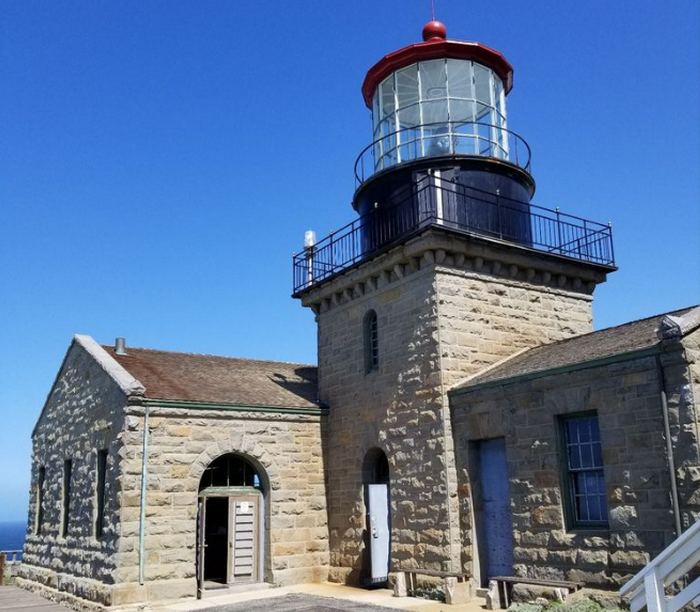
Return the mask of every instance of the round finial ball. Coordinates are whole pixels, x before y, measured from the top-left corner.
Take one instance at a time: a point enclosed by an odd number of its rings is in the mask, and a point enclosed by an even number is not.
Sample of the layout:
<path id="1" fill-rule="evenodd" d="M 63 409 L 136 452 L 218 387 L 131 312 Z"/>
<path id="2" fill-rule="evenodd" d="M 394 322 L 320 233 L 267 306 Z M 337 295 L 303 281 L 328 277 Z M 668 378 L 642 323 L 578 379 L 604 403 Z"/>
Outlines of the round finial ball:
<path id="1" fill-rule="evenodd" d="M 445 40 L 447 37 L 447 28 L 442 22 L 435 20 L 427 22 L 422 30 L 423 41 L 440 40 Z"/>

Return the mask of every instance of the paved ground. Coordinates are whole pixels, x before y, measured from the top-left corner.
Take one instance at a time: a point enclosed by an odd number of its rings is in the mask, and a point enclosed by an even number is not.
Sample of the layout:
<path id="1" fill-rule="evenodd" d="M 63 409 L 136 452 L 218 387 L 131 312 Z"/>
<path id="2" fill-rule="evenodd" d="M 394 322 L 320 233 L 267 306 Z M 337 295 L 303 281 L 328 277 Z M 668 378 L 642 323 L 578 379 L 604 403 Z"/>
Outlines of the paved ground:
<path id="1" fill-rule="evenodd" d="M 38 595 L 13 586 L 2 586 L 0 589 L 0 610 L 7 612 L 30 612 L 34 611 L 43 612 L 67 612 L 67 608 L 45 599 Z"/>
<path id="2" fill-rule="evenodd" d="M 224 605 L 208 608 L 212 612 L 269 612 L 273 610 L 278 612 L 386 612 L 391 609 L 386 607 L 326 597 L 296 593 L 257 601 L 249 601 L 240 603 Z"/>

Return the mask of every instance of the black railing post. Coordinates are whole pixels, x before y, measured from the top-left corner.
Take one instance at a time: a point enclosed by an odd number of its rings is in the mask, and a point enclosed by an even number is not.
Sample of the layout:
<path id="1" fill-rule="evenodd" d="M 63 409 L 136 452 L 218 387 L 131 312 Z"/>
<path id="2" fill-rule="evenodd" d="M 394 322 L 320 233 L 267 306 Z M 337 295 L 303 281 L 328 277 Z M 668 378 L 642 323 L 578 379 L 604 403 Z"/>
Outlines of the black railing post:
<path id="1" fill-rule="evenodd" d="M 500 193 L 500 189 L 497 189 L 496 192 L 497 214 L 497 220 L 499 235 L 500 239 L 503 239 L 502 215 L 501 212 Z"/>
<path id="2" fill-rule="evenodd" d="M 557 247 L 560 253 L 563 253 L 562 244 L 561 232 L 560 211 L 559 207 L 555 208 L 556 217 L 557 233 L 558 247 Z"/>

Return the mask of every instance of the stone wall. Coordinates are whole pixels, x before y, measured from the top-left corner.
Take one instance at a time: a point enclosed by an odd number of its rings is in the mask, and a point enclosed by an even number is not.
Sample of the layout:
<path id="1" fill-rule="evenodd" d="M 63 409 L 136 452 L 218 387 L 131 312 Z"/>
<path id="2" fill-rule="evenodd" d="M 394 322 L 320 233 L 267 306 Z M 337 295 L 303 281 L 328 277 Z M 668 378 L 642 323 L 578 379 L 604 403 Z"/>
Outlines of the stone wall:
<path id="1" fill-rule="evenodd" d="M 73 343 L 58 374 L 34 433 L 28 525 L 19 583 L 31 588 L 45 588 L 62 592 L 69 600 L 71 595 L 103 603 L 109 603 L 111 587 L 116 581 L 120 547 L 119 502 L 121 495 L 120 468 L 124 450 L 120 433 L 124 423 L 122 410 L 126 403 L 126 395 L 79 343 Z M 98 539 L 95 535 L 96 503 L 96 476 L 97 452 L 101 449 L 108 449 L 105 500 L 104 535 Z M 72 474 L 68 533 L 64 538 L 61 532 L 63 508 L 62 497 L 64 462 L 67 458 L 72 460 Z M 36 533 L 38 473 L 41 466 L 45 469 L 42 533 Z"/>
<path id="2" fill-rule="evenodd" d="M 617 588 L 675 538 L 674 519 L 661 398 L 661 387 L 657 356 L 652 355 L 509 384 L 478 389 L 452 397 L 452 413 L 460 494 L 463 538 L 467 560 L 474 562 L 472 512 L 472 496 L 477 477 L 469 461 L 471 443 L 487 438 L 505 437 L 513 522 L 514 574 L 536 578 L 576 580 L 598 588 Z M 592 410 L 597 412 L 601 436 L 610 528 L 601 531 L 567 530 L 564 513 L 559 445 L 558 416 Z M 674 453 L 685 468 L 696 474 L 699 465 L 688 453 L 696 450 L 696 435 L 685 427 L 686 438 L 674 437 Z M 684 422 L 688 417 L 686 406 L 672 420 Z M 670 361 L 678 360 L 681 353 L 670 351 L 665 358 Z"/>
<path id="3" fill-rule="evenodd" d="M 550 274 L 489 260 L 482 246 L 479 258 L 431 248 L 433 238 L 428 234 L 339 278 L 304 297 L 306 303 L 317 308 L 320 399 L 330 406 L 326 459 L 329 482 L 329 518 L 332 578 L 354 582 L 360 580 L 363 564 L 365 529 L 362 464 L 366 453 L 377 446 L 387 454 L 391 472 L 392 570 L 410 566 L 431 569 L 456 570 L 467 561 L 461 551 L 458 495 L 447 391 L 453 383 L 525 347 L 591 330 L 591 294 L 595 282 L 564 284 Z M 363 348 L 363 318 L 371 308 L 378 314 L 379 369 L 365 374 Z M 449 243 L 461 248 L 470 243 L 454 240 Z"/>
<path id="4" fill-rule="evenodd" d="M 139 567 L 138 546 L 144 408 L 129 405 L 124 441 L 123 483 L 120 562 L 114 576 L 121 585 L 120 603 L 196 595 L 195 562 L 197 500 L 200 480 L 205 468 L 220 455 L 236 452 L 250 461 L 262 475 L 266 510 L 266 581 L 279 585 L 326 580 L 328 570 L 328 537 L 321 441 L 321 416 L 266 412 L 151 408 L 149 416 L 149 440 L 145 543 L 145 587 L 138 586 Z"/>
<path id="5" fill-rule="evenodd" d="M 700 332 L 700 328 L 682 338 L 662 343 L 662 354 L 660 358 L 664 372 L 664 381 L 668 406 L 672 438 L 674 445 L 674 456 L 681 510 L 681 528 L 686 529 L 700 518 Z"/>
<path id="6" fill-rule="evenodd" d="M 33 435 L 32 485 L 27 537 L 18 585 L 82 610 L 196 595 L 195 566 L 196 517 L 200 478 L 208 464 L 225 453 L 239 453 L 256 466 L 263 478 L 266 513 L 265 580 L 279 585 L 326 580 L 328 572 L 328 534 L 321 437 L 322 414 L 296 414 L 272 410 L 197 410 L 149 408 L 144 571 L 145 584 L 139 584 L 139 536 L 144 423 L 143 387 L 131 378 L 140 394 L 129 397 L 94 356 L 116 363 L 91 340 L 92 354 L 75 341 L 70 348 Z M 99 539 L 95 536 L 97 451 L 108 448 L 104 533 Z M 66 538 L 61 536 L 63 460 L 72 459 L 69 531 Z M 37 480 L 40 466 L 45 466 L 44 518 L 41 533 L 35 533 Z"/>

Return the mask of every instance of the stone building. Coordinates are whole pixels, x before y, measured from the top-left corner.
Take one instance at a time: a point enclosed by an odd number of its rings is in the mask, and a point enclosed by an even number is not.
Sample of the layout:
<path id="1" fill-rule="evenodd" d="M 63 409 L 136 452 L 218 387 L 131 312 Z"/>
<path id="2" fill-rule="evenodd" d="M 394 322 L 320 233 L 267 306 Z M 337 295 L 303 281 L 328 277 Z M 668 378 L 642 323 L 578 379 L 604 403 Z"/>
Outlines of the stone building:
<path id="1" fill-rule="evenodd" d="M 433 21 L 424 28 L 423 41 L 387 55 L 369 70 L 361 91 L 374 119 L 374 142 L 357 158 L 356 222 L 319 241 L 308 231 L 304 250 L 294 258 L 294 296 L 314 312 L 318 327 L 318 366 L 237 359 L 102 345 L 85 336 L 75 336 L 33 433 L 32 487 L 22 585 L 78 606 L 114 606 L 201 595 L 207 589 L 330 580 L 367 585 L 383 584 L 401 570 L 448 573 L 484 586 L 494 576 L 577 581 L 596 588 L 615 589 L 696 519 L 700 495 L 700 471 L 698 427 L 700 308 L 694 307 L 593 333 L 593 291 L 615 268 L 610 227 L 531 204 L 535 188 L 527 144 L 506 126 L 505 98 L 512 86 L 513 69 L 500 53 L 481 44 L 447 40 L 444 25 Z"/>

